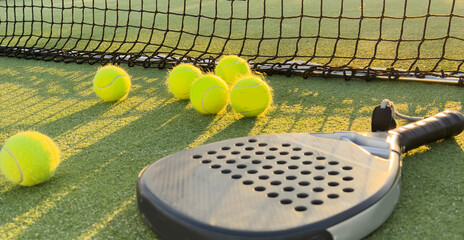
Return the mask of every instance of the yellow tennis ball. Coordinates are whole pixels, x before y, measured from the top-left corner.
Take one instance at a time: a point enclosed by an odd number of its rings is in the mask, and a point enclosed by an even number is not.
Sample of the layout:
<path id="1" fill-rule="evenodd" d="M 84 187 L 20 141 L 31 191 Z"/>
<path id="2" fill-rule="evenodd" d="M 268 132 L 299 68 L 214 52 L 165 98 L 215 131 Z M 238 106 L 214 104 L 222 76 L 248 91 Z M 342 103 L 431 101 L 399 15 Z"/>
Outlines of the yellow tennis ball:
<path id="1" fill-rule="evenodd" d="M 3 175 L 11 182 L 24 186 L 32 186 L 44 182 L 53 176 L 56 168 L 60 162 L 60 152 L 57 146 L 52 139 L 45 135 L 38 132 L 30 131 L 21 132 L 9 138 L 0 152 L 0 169 Z"/>
<path id="2" fill-rule="evenodd" d="M 223 80 L 216 76 L 211 74 L 207 74 L 202 76 L 195 81 L 192 85 L 190 93 L 190 100 L 194 108 L 200 112 L 204 114 L 215 114 L 219 112 L 225 108 L 228 102 L 229 92 L 227 85 Z"/>
<path id="3" fill-rule="evenodd" d="M 251 70 L 249 65 L 246 60 L 234 55 L 228 55 L 221 58 L 215 69 L 215 74 L 225 81 L 229 86 L 233 86 L 238 79 L 243 76 L 251 74 Z"/>
<path id="4" fill-rule="evenodd" d="M 195 80 L 203 74 L 201 70 L 191 64 L 179 64 L 170 72 L 167 81 L 169 91 L 176 97 L 180 99 L 189 99 L 191 86 Z"/>
<path id="5" fill-rule="evenodd" d="M 94 78 L 93 82 L 93 86 L 94 90 L 98 96 L 102 99 L 107 102 L 112 102 L 116 101 L 123 100 L 127 97 L 130 90 L 131 84 L 130 77 L 125 70 L 117 66 L 109 64 L 103 67 L 99 68 Z"/>
<path id="6" fill-rule="evenodd" d="M 246 117 L 254 117 L 259 115 L 266 111 L 271 104 L 272 100 L 271 90 L 267 83 L 262 80 L 257 76 L 251 75 L 242 78 L 238 80 L 236 84 L 232 88 L 230 94 L 230 100 L 232 108 L 237 112 Z"/>

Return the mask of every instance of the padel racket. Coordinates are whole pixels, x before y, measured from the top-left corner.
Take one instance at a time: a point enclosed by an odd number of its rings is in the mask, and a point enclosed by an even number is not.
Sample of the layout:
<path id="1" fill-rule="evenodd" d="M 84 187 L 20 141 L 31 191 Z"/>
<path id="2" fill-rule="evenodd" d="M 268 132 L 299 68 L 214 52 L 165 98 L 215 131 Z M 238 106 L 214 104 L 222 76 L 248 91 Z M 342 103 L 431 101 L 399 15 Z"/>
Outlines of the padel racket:
<path id="1" fill-rule="evenodd" d="M 158 160 L 141 171 L 137 185 L 138 206 L 142 217 L 161 239 L 180 240 L 238 239 L 242 240 L 261 239 L 269 240 L 286 239 L 292 240 L 325 239 L 359 239 L 374 231 L 389 217 L 395 206 L 400 194 L 401 164 L 401 153 L 425 144 L 457 135 L 464 129 L 464 118 L 459 112 L 445 111 L 434 116 L 390 131 L 360 134 L 352 132 L 310 134 L 306 133 L 249 136 L 212 143 L 176 153 Z"/>

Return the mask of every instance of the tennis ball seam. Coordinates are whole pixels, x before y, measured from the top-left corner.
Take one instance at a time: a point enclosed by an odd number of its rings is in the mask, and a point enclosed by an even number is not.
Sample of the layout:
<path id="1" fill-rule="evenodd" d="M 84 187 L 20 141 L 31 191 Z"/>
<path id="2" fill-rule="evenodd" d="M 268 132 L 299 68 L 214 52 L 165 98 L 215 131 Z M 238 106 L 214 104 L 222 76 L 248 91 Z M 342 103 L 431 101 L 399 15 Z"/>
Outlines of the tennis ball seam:
<path id="1" fill-rule="evenodd" d="M 20 175 L 20 182 L 19 180 L 18 184 L 22 183 L 24 179 L 23 172 L 19 164 L 19 163 L 15 157 L 9 150 L 5 148 L 4 150 L 8 153 L 15 163 L 19 171 Z"/>
<path id="2" fill-rule="evenodd" d="M 262 84 L 260 83 L 258 83 L 253 85 L 247 86 L 234 86 L 234 88 L 239 89 L 253 88 L 254 87 L 261 86 Z M 247 113 L 251 112 L 260 111 L 265 109 L 267 108 L 256 108 L 258 109 L 254 109 L 246 111 L 241 111 L 237 113 Z"/>
<path id="3" fill-rule="evenodd" d="M 219 68 L 218 74 L 223 72 L 224 69 L 232 65 L 234 65 L 240 63 L 240 61 L 238 60 L 232 63 L 230 63 Z"/>
<path id="4" fill-rule="evenodd" d="M 225 91 L 225 89 L 219 86 L 215 86 L 208 88 L 204 93 L 202 97 L 202 99 L 201 103 L 202 107 L 205 111 L 205 112 L 210 113 L 212 113 L 206 109 L 204 105 L 204 100 L 208 92 L 213 89 L 217 88 L 221 89 Z"/>
<path id="5" fill-rule="evenodd" d="M 116 76 L 108 85 L 102 87 L 96 86 L 96 88 L 101 89 L 103 89 L 111 86 L 117 79 L 121 77 L 125 77 L 125 75 L 120 75 Z"/>
<path id="6" fill-rule="evenodd" d="M 180 73 L 187 72 L 191 71 L 191 69 L 187 69 L 179 71 L 174 71 L 174 73 L 171 73 L 169 76 L 169 78 L 171 78 L 175 76 L 175 75 Z"/>

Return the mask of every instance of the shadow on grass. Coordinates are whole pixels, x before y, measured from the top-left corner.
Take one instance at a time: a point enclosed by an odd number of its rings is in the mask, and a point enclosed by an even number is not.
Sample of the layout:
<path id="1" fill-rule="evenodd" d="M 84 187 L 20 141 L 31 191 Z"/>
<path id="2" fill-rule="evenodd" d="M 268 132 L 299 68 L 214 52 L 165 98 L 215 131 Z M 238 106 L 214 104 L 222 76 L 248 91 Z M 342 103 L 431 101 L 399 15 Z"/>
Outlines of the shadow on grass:
<path id="1" fill-rule="evenodd" d="M 41 81 L 35 86 L 36 80 L 19 85 L 14 80 L 8 81 L 8 89 L 17 92 L 16 86 L 31 89 L 44 101 L 50 98 L 75 99 L 63 108 L 58 108 L 38 118 L 31 118 L 30 114 L 20 115 L 13 110 L 21 106 L 35 114 L 46 111 L 48 105 L 38 110 L 34 104 L 22 105 L 20 101 L 3 109 L 12 113 L 9 124 L 0 126 L 7 133 L 19 128 L 32 128 L 51 135 L 62 147 L 64 161 L 58 169 L 55 177 L 48 182 L 33 188 L 11 187 L 0 193 L 3 213 L 0 222 L 0 236 L 7 234 L 14 237 L 43 239 L 52 237 L 58 239 L 117 236 L 121 238 L 153 238 L 151 231 L 144 225 L 137 212 L 135 197 L 135 186 L 138 174 L 143 167 L 167 155 L 192 147 L 211 142 L 249 135 L 297 132 L 344 131 L 369 131 L 371 110 L 385 98 L 394 101 L 404 113 L 412 115 L 425 115 L 436 112 L 448 107 L 460 110 L 462 105 L 462 89 L 440 85 L 393 82 L 376 82 L 368 83 L 358 80 L 348 82 L 338 79 L 314 79 L 288 78 L 277 76 L 268 78 L 274 90 L 274 107 L 268 114 L 255 118 L 242 118 L 229 108 L 226 112 L 213 116 L 199 114 L 185 101 L 176 101 L 166 92 L 164 84 L 164 71 L 136 68 L 128 69 L 134 80 L 134 86 L 127 100 L 115 104 L 102 102 L 95 98 L 88 82 L 91 77 L 75 82 L 70 79 L 58 80 L 59 74 L 52 77 L 60 87 L 46 84 L 48 80 Z M 432 144 L 433 151 L 408 157 L 408 161 L 415 163 L 415 158 L 425 156 L 436 161 L 422 174 L 431 174 L 441 166 L 437 160 L 446 152 L 454 160 L 453 181 L 459 180 L 458 172 L 464 169 L 463 164 L 459 162 L 463 153 L 457 141 L 449 140 L 441 144 Z M 440 182 L 439 176 L 448 170 L 444 168 L 432 178 Z M 82 66 L 83 71 L 92 72 L 96 67 Z M 57 65 L 40 62 L 41 69 Z M 63 65 L 63 69 L 72 70 L 76 65 Z M 446 189 L 451 191 L 445 180 L 439 184 Z M 417 179 L 410 179 L 411 184 L 421 184 Z M 43 70 L 45 75 L 37 79 L 48 79 L 47 71 Z M 418 198 L 417 192 L 411 192 L 411 198 Z M 437 88 L 447 94 L 436 94 Z M 405 172 L 410 170 L 405 164 Z M 60 91 L 48 91 L 56 88 Z M 461 135 L 458 140 L 463 143 Z"/>
<path id="2" fill-rule="evenodd" d="M 9 204 L 5 209 L 7 213 L 1 216 L 0 235 L 7 238 L 33 236 L 46 238 L 47 234 L 42 235 L 45 226 L 65 239 L 71 234 L 91 234 L 87 228 L 103 219 L 122 203 L 134 197 L 135 185 L 138 173 L 143 167 L 161 157 L 186 148 L 197 136 L 192 129 L 199 131 L 206 129 L 215 116 L 202 116 L 192 109 L 186 109 L 188 102 L 173 100 L 165 91 L 163 82 L 137 81 L 129 99 L 117 104 L 94 101 L 87 107 L 62 116 L 52 121 L 45 122 L 39 118 L 33 124 L 21 126 L 18 121 L 10 125 L 19 128 L 31 128 L 46 133 L 62 144 L 64 162 L 59 166 L 56 176 L 49 181 L 36 187 L 29 188 L 14 186 L 2 192 L 1 201 Z M 46 88 L 38 87 L 39 96 L 45 100 L 53 96 L 46 94 Z M 145 90 L 154 88 L 154 96 L 138 96 L 144 94 Z M 63 218 L 63 214 L 73 214 L 71 218 Z M 36 105 L 32 104 L 28 107 L 33 109 Z M 66 87 L 71 88 L 76 85 L 71 84 Z M 132 206 L 136 203 L 129 200 Z M 87 100 L 83 96 L 81 100 Z"/>
<path id="3" fill-rule="evenodd" d="M 167 133 L 175 134 L 187 119 L 188 114 L 183 114 L 175 119 L 171 119 L 175 114 L 162 114 L 168 112 L 164 107 L 145 115 L 102 138 L 66 159 L 59 167 L 56 176 L 50 181 L 34 188 L 14 187 L 2 194 L 2 199 L 6 202 L 14 202 L 26 193 L 28 197 L 10 207 L 10 211 L 1 218 L 6 223 L 16 223 L 8 228 L 7 224 L 0 226 L 0 232 L 8 231 L 13 234 L 17 230 L 19 235 L 30 233 L 42 232 L 42 220 L 47 226 L 49 221 L 56 221 L 61 222 L 59 226 L 55 226 L 58 232 L 70 234 L 69 229 L 78 228 L 86 229 L 91 224 L 104 216 L 120 203 L 119 201 L 133 195 L 138 172 L 146 165 L 170 152 L 181 150 L 177 147 L 166 143 Z M 59 220 L 54 217 L 61 218 L 63 213 L 69 212 L 79 212 L 80 216 L 76 215 L 71 218 Z M 29 226 L 24 229 L 20 227 L 27 222 Z M 99 128 L 93 134 L 98 135 Z M 91 134 L 86 138 L 92 138 Z M 188 139 L 187 135 L 182 138 Z M 197 125 L 202 123 L 197 121 Z"/>

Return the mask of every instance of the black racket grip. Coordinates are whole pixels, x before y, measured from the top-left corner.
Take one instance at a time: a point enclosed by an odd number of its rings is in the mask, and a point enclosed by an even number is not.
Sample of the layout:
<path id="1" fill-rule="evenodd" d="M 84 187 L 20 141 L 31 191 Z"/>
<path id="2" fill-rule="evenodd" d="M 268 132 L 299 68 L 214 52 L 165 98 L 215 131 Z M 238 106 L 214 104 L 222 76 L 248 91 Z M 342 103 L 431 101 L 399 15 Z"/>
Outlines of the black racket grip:
<path id="1" fill-rule="evenodd" d="M 460 134 L 464 129 L 464 117 L 460 112 L 446 110 L 448 111 L 441 112 L 435 115 L 413 123 L 391 130 L 390 133 L 398 135 L 399 146 L 406 152 L 410 150 L 426 144 L 432 143 L 441 139 L 449 138 Z"/>

